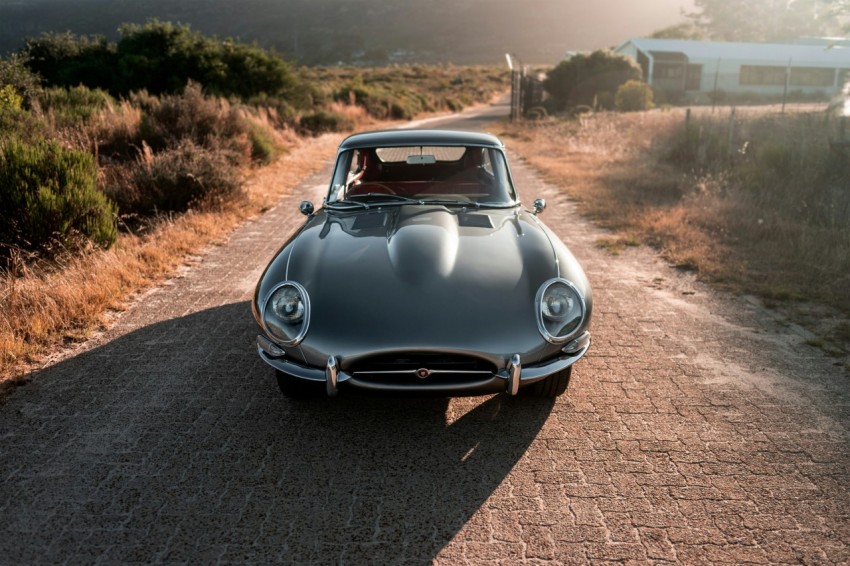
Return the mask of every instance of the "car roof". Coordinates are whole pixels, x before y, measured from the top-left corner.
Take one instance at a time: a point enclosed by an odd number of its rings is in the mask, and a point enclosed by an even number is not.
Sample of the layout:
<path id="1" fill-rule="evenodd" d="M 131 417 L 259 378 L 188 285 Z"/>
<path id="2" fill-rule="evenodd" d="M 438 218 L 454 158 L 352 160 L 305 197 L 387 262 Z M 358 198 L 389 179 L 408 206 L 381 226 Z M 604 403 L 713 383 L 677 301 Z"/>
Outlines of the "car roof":
<path id="1" fill-rule="evenodd" d="M 339 151 L 366 147 L 419 146 L 423 145 L 434 146 L 479 146 L 504 149 L 504 144 L 495 136 L 486 133 L 454 130 L 416 129 L 400 129 L 398 130 L 385 130 L 366 132 L 351 135 L 340 144 Z"/>

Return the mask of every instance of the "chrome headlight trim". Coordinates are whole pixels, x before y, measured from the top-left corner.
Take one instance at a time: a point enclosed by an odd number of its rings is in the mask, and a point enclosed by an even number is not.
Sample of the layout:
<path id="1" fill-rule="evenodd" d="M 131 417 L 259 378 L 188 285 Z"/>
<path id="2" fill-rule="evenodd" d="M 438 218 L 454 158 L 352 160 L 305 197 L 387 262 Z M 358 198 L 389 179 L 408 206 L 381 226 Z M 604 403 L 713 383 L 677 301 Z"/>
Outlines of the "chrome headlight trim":
<path id="1" fill-rule="evenodd" d="M 563 278 L 557 277 L 549 280 L 542 284 L 536 295 L 535 304 L 535 313 L 539 331 L 546 341 L 555 344 L 563 344 L 576 336 L 581 328 L 584 326 L 587 310 L 585 299 L 583 295 L 573 283 Z M 580 309 L 580 319 L 574 330 L 565 336 L 555 336 L 550 333 L 546 326 L 543 311 L 543 299 L 548 290 L 555 285 L 563 285 L 575 295 Z"/>
<path id="2" fill-rule="evenodd" d="M 275 286 L 266 296 L 262 304 L 261 317 L 263 329 L 268 337 L 276 344 L 285 347 L 292 347 L 296 346 L 302 342 L 306 335 L 309 327 L 311 309 L 309 296 L 305 288 L 301 285 L 293 281 L 285 281 Z M 300 330 L 296 333 L 294 337 L 288 340 L 283 340 L 271 331 L 268 324 L 267 316 L 274 316 L 270 310 L 269 305 L 276 293 L 287 287 L 295 289 L 299 294 L 304 308 L 304 312 Z M 281 321 L 281 325 L 286 324 Z"/>

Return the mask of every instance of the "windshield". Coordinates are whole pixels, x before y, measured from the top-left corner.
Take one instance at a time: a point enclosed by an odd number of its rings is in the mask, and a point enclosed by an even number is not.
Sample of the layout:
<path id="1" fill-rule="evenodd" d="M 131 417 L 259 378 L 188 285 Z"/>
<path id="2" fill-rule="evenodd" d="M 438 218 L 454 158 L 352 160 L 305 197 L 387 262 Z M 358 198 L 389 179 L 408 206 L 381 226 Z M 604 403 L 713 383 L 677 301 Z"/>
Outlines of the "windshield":
<path id="1" fill-rule="evenodd" d="M 329 205 L 379 202 L 383 204 L 437 203 L 445 205 L 508 206 L 516 203 L 516 195 L 511 184 L 504 155 L 497 149 L 472 146 L 410 146 L 406 147 L 365 148 L 346 151 L 339 156 L 327 201 Z"/>

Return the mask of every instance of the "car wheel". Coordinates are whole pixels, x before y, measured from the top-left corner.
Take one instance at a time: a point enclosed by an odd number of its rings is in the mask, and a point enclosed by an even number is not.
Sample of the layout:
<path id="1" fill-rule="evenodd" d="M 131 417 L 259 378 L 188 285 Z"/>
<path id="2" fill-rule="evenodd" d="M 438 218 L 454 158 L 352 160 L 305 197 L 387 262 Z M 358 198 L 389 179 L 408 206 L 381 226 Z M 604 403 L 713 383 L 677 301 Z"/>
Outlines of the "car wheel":
<path id="1" fill-rule="evenodd" d="M 520 391 L 527 391 L 528 394 L 539 397 L 550 398 L 555 398 L 563 394 L 566 390 L 569 384 L 572 370 L 572 365 L 563 370 L 553 374 L 548 377 L 525 388 Z"/>
<path id="2" fill-rule="evenodd" d="M 298 378 L 280 370 L 275 370 L 277 382 L 281 392 L 286 396 L 292 398 L 306 398 L 318 396 L 320 389 L 312 382 Z"/>

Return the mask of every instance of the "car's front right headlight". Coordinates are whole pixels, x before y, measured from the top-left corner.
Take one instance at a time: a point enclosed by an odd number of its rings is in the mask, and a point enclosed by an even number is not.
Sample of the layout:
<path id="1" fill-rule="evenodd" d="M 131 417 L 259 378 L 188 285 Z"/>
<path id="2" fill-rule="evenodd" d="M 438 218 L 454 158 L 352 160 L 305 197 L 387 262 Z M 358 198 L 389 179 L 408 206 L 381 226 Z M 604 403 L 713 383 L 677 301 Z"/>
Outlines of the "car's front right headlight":
<path id="1" fill-rule="evenodd" d="M 271 339 L 281 346 L 294 346 L 301 342 L 306 335 L 309 324 L 310 306 L 308 294 L 304 288 L 298 283 L 287 281 L 276 286 L 269 294 L 264 304 L 262 315 L 264 328 Z"/>
<path id="2" fill-rule="evenodd" d="M 583 324 L 586 310 L 584 298 L 576 287 L 569 281 L 559 278 L 555 278 L 544 283 L 538 291 L 535 303 L 538 325 L 541 333 L 547 341 L 555 343 L 562 343 L 572 338 Z"/>

